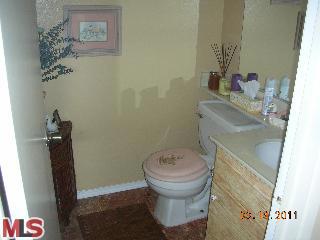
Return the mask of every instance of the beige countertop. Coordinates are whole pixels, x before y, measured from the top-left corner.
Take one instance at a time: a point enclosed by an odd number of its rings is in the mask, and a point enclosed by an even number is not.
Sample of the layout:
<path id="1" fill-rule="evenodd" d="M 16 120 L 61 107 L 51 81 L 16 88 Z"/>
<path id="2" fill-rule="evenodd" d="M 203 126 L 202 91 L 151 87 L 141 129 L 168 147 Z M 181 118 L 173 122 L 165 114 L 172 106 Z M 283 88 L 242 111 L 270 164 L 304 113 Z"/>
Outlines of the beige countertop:
<path id="1" fill-rule="evenodd" d="M 203 88 L 207 93 L 213 97 L 218 99 L 229 105 L 230 105 L 237 109 L 241 112 L 253 118 L 266 126 L 272 125 L 272 122 L 270 122 L 269 116 L 264 116 L 258 113 L 255 113 L 255 114 L 247 112 L 241 108 L 230 101 L 230 96 L 224 96 L 220 94 L 216 91 L 211 90 L 207 87 L 203 87 Z M 273 102 L 277 104 L 278 111 L 283 113 L 283 114 L 289 111 L 290 105 L 291 104 L 286 101 L 282 100 L 275 98 L 274 97 Z M 263 96 L 261 92 L 258 92 L 259 98 L 259 99 L 263 99 Z"/>
<path id="2" fill-rule="evenodd" d="M 255 153 L 255 146 L 260 143 L 267 141 L 270 139 L 284 139 L 285 134 L 285 130 L 275 127 L 270 124 L 268 116 L 263 116 L 260 114 L 254 114 L 246 112 L 231 102 L 230 101 L 229 96 L 223 96 L 218 93 L 218 91 L 212 91 L 207 88 L 204 88 L 210 95 L 214 97 L 219 99 L 227 104 L 232 106 L 247 115 L 255 119 L 264 125 L 266 128 L 259 129 L 234 133 L 228 133 L 211 136 L 210 135 L 210 139 L 226 151 L 233 157 L 259 177 L 269 185 L 273 187 L 275 183 L 277 175 L 277 171 L 271 168 L 265 164 L 259 159 Z"/>
<path id="3" fill-rule="evenodd" d="M 277 175 L 277 171 L 264 164 L 263 162 L 259 160 L 255 153 L 255 146 L 260 143 L 267 141 L 270 139 L 284 139 L 284 131 L 278 128 L 270 126 L 266 128 L 247 131 L 235 133 L 229 133 L 210 136 L 210 139 L 230 154 L 234 158 L 238 160 L 242 164 L 263 180 L 270 185 L 274 187 Z"/>

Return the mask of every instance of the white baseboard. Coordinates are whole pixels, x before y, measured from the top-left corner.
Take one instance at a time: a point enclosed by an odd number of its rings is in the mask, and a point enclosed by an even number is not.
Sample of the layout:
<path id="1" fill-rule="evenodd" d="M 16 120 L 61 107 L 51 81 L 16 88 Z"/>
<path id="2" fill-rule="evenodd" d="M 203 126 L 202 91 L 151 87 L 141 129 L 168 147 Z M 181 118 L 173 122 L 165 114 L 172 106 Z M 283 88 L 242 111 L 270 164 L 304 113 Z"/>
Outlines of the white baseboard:
<path id="1" fill-rule="evenodd" d="M 147 184 L 145 180 L 140 180 L 142 181 L 138 181 L 120 184 L 102 187 L 91 189 L 78 191 L 77 194 L 77 198 L 80 199 L 98 196 L 107 194 L 136 189 L 140 188 L 147 187 Z"/>

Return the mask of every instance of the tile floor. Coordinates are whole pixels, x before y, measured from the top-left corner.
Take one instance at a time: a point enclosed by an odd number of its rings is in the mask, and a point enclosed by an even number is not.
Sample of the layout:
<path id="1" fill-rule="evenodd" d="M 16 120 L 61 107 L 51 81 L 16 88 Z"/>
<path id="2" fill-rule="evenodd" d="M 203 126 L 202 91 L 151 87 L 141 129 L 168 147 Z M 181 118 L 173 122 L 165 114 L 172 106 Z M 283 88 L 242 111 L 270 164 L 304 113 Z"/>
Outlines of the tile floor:
<path id="1" fill-rule="evenodd" d="M 70 222 L 69 226 L 65 227 L 62 231 L 62 235 L 64 240 L 82 240 L 82 238 L 77 219 L 77 216 L 105 210 L 145 202 L 147 205 L 151 213 L 153 213 L 156 198 L 156 194 L 148 188 L 142 188 L 140 189 L 132 190 L 90 198 L 79 200 L 77 206 L 73 211 L 71 215 Z M 168 240 L 205 240 L 206 225 L 207 219 L 201 219 L 196 221 L 186 224 L 175 227 L 167 228 L 162 227 L 162 230 L 165 234 Z"/>

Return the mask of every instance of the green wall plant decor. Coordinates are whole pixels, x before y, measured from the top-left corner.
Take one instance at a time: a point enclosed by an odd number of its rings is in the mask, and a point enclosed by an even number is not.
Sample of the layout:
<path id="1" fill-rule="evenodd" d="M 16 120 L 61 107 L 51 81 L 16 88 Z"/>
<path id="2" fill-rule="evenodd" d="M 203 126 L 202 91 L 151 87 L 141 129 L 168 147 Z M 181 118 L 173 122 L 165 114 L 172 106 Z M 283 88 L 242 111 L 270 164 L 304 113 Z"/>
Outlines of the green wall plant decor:
<path id="1" fill-rule="evenodd" d="M 78 42 L 79 40 L 72 38 L 63 36 L 64 32 L 64 25 L 68 22 L 68 18 L 65 21 L 61 22 L 54 26 L 46 32 L 45 32 L 43 28 L 38 27 L 39 44 L 40 56 L 40 61 L 42 73 L 42 82 L 46 82 L 57 78 L 61 75 L 70 74 L 74 70 L 71 68 L 61 64 L 60 60 L 69 56 L 76 58 L 78 57 L 76 53 L 72 50 L 73 42 Z"/>

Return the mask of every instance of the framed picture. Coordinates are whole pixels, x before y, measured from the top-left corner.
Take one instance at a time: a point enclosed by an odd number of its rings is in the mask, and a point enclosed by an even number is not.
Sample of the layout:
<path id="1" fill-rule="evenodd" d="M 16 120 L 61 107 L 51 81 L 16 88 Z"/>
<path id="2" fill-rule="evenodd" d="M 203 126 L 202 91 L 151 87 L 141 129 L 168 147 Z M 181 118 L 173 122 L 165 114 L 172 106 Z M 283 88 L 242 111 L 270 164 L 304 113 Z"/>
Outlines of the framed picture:
<path id="1" fill-rule="evenodd" d="M 74 42 L 73 49 L 79 56 L 113 55 L 121 55 L 121 12 L 122 8 L 120 6 L 102 5 L 66 5 L 64 8 L 64 20 L 68 19 L 67 26 L 65 29 L 66 36 L 80 40 L 80 42 Z"/>
<path id="2" fill-rule="evenodd" d="M 302 38 L 304 25 L 305 19 L 305 12 L 303 11 L 299 11 L 297 17 L 296 31 L 295 34 L 294 45 L 293 49 L 295 50 L 300 49 L 301 45 Z"/>

